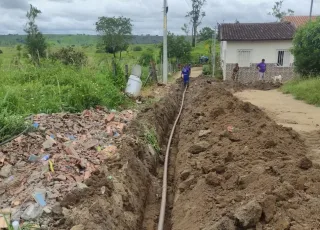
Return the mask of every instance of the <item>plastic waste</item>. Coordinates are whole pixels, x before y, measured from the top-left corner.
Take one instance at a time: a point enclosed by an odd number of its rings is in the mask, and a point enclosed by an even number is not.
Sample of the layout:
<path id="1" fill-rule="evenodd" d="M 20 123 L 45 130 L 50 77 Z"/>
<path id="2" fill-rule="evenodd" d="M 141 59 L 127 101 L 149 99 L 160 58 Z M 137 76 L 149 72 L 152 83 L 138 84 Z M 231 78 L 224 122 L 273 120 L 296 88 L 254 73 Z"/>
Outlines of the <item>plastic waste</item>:
<path id="1" fill-rule="evenodd" d="M 51 172 L 54 172 L 53 162 L 50 160 L 49 161 L 49 167 Z"/>
<path id="2" fill-rule="evenodd" d="M 33 193 L 33 197 L 40 206 L 42 207 L 46 206 L 45 196 L 46 192 L 46 190 L 42 189 L 38 189 Z"/>
<path id="3" fill-rule="evenodd" d="M 12 224 L 13 230 L 19 230 L 19 225 L 20 227 L 19 221 L 13 221 Z"/>
<path id="4" fill-rule="evenodd" d="M 39 126 L 39 124 L 35 122 L 34 121 L 33 126 L 34 128 L 38 128 Z"/>
<path id="5" fill-rule="evenodd" d="M 48 154 L 44 156 L 40 159 L 43 161 L 47 161 L 50 157 L 50 155 Z"/>
<path id="6" fill-rule="evenodd" d="M 39 156 L 33 154 L 29 156 L 28 161 L 33 162 L 35 162 L 39 160 Z"/>

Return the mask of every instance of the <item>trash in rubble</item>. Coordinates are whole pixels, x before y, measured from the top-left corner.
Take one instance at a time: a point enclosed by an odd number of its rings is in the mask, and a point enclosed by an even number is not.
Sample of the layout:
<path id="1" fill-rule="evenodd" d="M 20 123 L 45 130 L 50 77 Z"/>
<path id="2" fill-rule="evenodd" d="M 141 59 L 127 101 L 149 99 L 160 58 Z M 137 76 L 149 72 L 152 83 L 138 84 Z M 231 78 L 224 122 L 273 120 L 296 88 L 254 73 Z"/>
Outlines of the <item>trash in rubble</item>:
<path id="1" fill-rule="evenodd" d="M 114 178 L 111 176 L 106 177 L 110 180 L 112 180 Z"/>
<path id="2" fill-rule="evenodd" d="M 34 122 L 33 125 L 34 128 L 38 128 L 39 126 L 40 125 L 36 122 Z"/>
<path id="3" fill-rule="evenodd" d="M 37 203 L 35 204 L 30 204 L 27 208 L 23 213 L 21 216 L 22 219 L 26 220 L 30 220 L 35 219 L 40 216 L 41 216 L 42 212 L 43 212 L 43 208 L 38 204 Z"/>
<path id="4" fill-rule="evenodd" d="M 33 162 L 35 162 L 39 160 L 39 156 L 33 154 L 29 156 L 28 161 Z"/>
<path id="5" fill-rule="evenodd" d="M 101 188 L 101 194 L 103 195 L 105 193 L 106 189 L 105 185 L 104 187 L 103 185 Z"/>
<path id="6" fill-rule="evenodd" d="M 55 136 L 52 134 L 49 136 L 53 139 L 55 139 Z"/>
<path id="7" fill-rule="evenodd" d="M 87 150 L 94 147 L 99 144 L 98 140 L 93 139 L 88 141 L 87 141 L 84 146 L 85 149 Z"/>
<path id="8" fill-rule="evenodd" d="M 46 190 L 42 189 L 35 189 L 37 190 L 33 193 L 33 197 L 40 206 L 42 207 L 46 206 L 45 196 L 46 192 Z"/>
<path id="9" fill-rule="evenodd" d="M 44 156 L 40 159 L 43 161 L 47 161 L 50 157 L 50 155 L 49 154 Z"/>
<path id="10" fill-rule="evenodd" d="M 13 229 L 14 230 L 18 230 L 20 226 L 19 221 L 13 221 L 11 225 L 12 225 Z"/>
<path id="11" fill-rule="evenodd" d="M 42 145 L 44 149 L 50 149 L 55 143 L 56 145 L 56 141 L 52 138 L 49 136 L 47 136 L 47 139 Z"/>
<path id="12" fill-rule="evenodd" d="M 113 136 L 115 137 L 119 137 L 121 135 L 117 132 L 116 133 L 115 131 Z"/>
<path id="13" fill-rule="evenodd" d="M 72 135 L 67 135 L 68 139 L 73 140 L 77 139 Z"/>
<path id="14" fill-rule="evenodd" d="M 53 163 L 50 159 L 49 162 L 49 167 L 51 172 L 54 172 L 54 168 Z"/>
<path id="15" fill-rule="evenodd" d="M 229 125 L 227 128 L 227 129 L 229 132 L 233 132 L 234 128 L 233 126 Z"/>

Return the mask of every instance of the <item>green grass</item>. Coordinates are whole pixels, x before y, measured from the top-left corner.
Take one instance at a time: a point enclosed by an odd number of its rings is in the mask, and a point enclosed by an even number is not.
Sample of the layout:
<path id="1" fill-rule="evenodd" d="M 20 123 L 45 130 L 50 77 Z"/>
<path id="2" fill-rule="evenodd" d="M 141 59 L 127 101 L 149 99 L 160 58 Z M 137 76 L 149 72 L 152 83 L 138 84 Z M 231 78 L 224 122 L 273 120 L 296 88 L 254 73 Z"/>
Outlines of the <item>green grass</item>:
<path id="1" fill-rule="evenodd" d="M 282 92 L 289 94 L 289 93 L 293 95 L 296 99 L 305 101 L 309 104 L 314 104 L 312 105 L 320 106 L 320 78 L 309 78 L 311 79 L 302 80 L 304 79 L 294 80 L 289 82 L 285 84 L 281 87 Z"/>

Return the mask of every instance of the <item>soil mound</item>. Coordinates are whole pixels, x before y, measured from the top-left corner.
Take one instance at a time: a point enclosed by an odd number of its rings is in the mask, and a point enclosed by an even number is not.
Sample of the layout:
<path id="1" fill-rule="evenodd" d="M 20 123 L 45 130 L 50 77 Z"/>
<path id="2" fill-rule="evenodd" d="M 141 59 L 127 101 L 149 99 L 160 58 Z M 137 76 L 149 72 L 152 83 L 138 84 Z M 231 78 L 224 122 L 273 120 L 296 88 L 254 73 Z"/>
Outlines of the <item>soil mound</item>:
<path id="1" fill-rule="evenodd" d="M 320 201 L 318 197 L 320 193 L 320 169 L 314 167 L 310 160 L 306 158 L 306 147 L 296 132 L 289 128 L 279 126 L 257 107 L 239 100 L 229 92 L 225 90 L 223 84 L 212 82 L 200 78 L 192 81 L 188 90 L 184 109 L 180 122 L 178 152 L 176 160 L 175 189 L 175 195 L 172 213 L 172 230 L 192 230 L 203 229 L 207 230 L 262 229 L 280 229 L 285 230 L 320 229 L 318 214 L 320 210 Z"/>

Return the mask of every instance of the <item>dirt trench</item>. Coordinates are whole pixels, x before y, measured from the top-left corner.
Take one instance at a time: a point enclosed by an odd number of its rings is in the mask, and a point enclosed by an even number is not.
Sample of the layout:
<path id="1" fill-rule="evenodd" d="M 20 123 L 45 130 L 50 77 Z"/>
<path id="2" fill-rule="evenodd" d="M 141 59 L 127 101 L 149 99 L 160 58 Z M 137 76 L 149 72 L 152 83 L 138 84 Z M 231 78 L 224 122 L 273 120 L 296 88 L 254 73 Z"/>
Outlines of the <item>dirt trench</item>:
<path id="1" fill-rule="evenodd" d="M 161 196 L 161 187 L 159 187 L 161 182 L 157 175 L 160 175 L 158 170 L 161 166 L 169 131 L 177 113 L 179 108 L 180 98 L 182 94 L 180 85 L 173 85 L 169 90 L 167 95 L 159 101 L 152 105 L 144 107 L 129 127 L 119 149 L 119 157 L 108 161 L 90 178 L 84 183 L 89 187 L 76 190 L 66 196 L 60 204 L 62 208 L 51 215 L 51 229 L 71 229 L 118 230 L 132 230 L 151 229 L 155 226 L 158 213 L 158 206 Z M 155 133 L 160 146 L 162 150 L 158 154 L 149 144 L 145 139 L 146 132 L 155 129 Z"/>
<path id="2" fill-rule="evenodd" d="M 320 169 L 313 166 L 309 159 L 305 157 L 307 149 L 299 134 L 291 129 L 278 125 L 259 108 L 251 104 L 238 99 L 225 89 L 226 85 L 201 77 L 192 80 L 186 96 L 185 106 L 171 146 L 170 159 L 168 197 L 165 230 L 238 230 L 242 229 L 295 230 L 320 229 L 318 214 L 320 210 Z M 169 132 L 179 108 L 182 93 L 180 85 L 173 85 L 170 89 L 168 95 L 152 106 L 144 108 L 127 132 L 127 136 L 120 149 L 120 158 L 106 163 L 104 167 L 86 182 L 88 188 L 71 193 L 61 202 L 62 210 L 60 215 L 53 215 L 55 222 L 52 229 L 79 229 L 156 230 L 161 199 L 163 155 L 165 151 Z M 162 150 L 159 157 L 148 148 L 148 144 L 144 141 L 145 127 L 154 127 Z M 102 187 L 106 189 L 102 195 Z"/>

